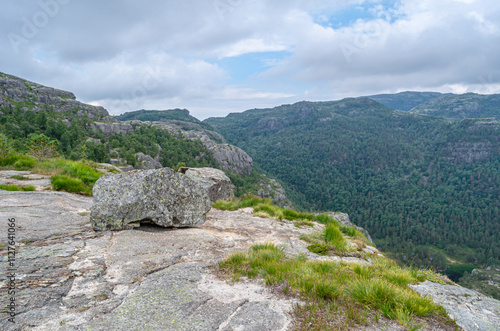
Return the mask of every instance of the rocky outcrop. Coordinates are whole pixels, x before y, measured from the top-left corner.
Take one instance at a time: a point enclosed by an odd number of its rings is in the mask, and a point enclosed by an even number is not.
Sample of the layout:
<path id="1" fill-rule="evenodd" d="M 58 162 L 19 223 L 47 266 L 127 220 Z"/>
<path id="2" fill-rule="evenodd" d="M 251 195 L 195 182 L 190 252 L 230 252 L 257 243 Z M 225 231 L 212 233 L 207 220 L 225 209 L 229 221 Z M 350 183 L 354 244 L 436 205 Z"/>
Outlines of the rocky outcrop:
<path id="1" fill-rule="evenodd" d="M 141 152 L 141 153 L 134 154 L 138 162 L 136 166 L 137 169 L 158 169 L 163 168 L 163 165 L 158 161 L 154 159 L 149 155 L 145 154 Z"/>
<path id="2" fill-rule="evenodd" d="M 252 173 L 253 161 L 251 157 L 248 154 L 238 147 L 232 145 L 226 144 L 218 144 L 208 149 L 212 152 L 217 163 L 221 166 L 223 170 L 229 170 L 234 173 L 242 175 L 243 174 L 248 175 Z"/>
<path id="3" fill-rule="evenodd" d="M 257 190 L 257 196 L 263 198 L 267 198 L 274 202 L 277 205 L 281 207 L 290 208 L 292 207 L 292 203 L 287 199 L 286 193 L 284 189 L 280 183 L 273 179 L 268 178 L 264 175 L 264 179 L 259 182 Z"/>
<path id="4" fill-rule="evenodd" d="M 252 174 L 253 160 L 245 151 L 235 146 L 226 143 L 223 137 L 219 134 L 203 127 L 199 124 L 174 120 L 167 120 L 159 122 L 145 122 L 134 120 L 114 123 L 108 123 L 96 122 L 92 124 L 94 129 L 99 130 L 105 135 L 122 134 L 129 134 L 134 132 L 135 128 L 142 126 L 150 126 L 165 130 L 176 137 L 194 140 L 199 140 L 210 152 L 221 169 L 230 171 L 236 174 Z"/>
<path id="5" fill-rule="evenodd" d="M 283 248 L 288 257 L 303 256 L 310 260 L 358 263 L 350 258 L 317 255 L 307 250 L 308 244 L 299 239 L 301 235 L 322 230 L 323 226 L 317 224 L 312 228 L 297 228 L 292 222 L 253 217 L 251 207 L 234 211 L 209 210 L 205 224 L 196 227 L 176 229 L 167 229 L 145 224 L 136 229 L 117 232 L 93 232 L 88 219 L 93 198 L 58 192 L 9 192 L 0 190 L 0 219 L 16 217 L 16 315 L 15 324 L 9 322 L 5 311 L 0 309 L 0 329 L 5 331 L 30 330 L 223 330 L 294 330 L 293 307 L 302 303 L 293 295 L 284 295 L 282 291 L 253 279 L 230 283 L 216 276 L 213 267 L 232 252 L 243 251 L 256 243 L 271 242 Z M 454 308 L 445 307 L 466 330 L 492 330 L 499 324 L 498 302 L 472 293 L 453 296 Z M 349 326 L 361 330 L 403 330 L 402 326 L 381 316 L 381 322 L 374 325 Z M 7 298 L 7 268 L 0 268 L 0 293 L 3 303 Z M 476 315 L 469 318 L 485 322 L 470 329 L 459 321 L 460 316 L 466 318 L 472 313 Z M 0 262 L 5 266 L 7 259 L 6 238 L 0 238 Z M 432 328 L 425 326 L 423 330 L 448 330 L 448 328 Z"/>
<path id="6" fill-rule="evenodd" d="M 210 199 L 213 202 L 220 200 L 230 200 L 234 198 L 234 186 L 231 181 L 224 172 L 218 169 L 210 168 L 190 168 L 184 167 L 179 169 L 179 172 L 183 173 L 195 181 L 207 191 Z"/>
<path id="7" fill-rule="evenodd" d="M 141 222 L 150 222 L 165 227 L 183 227 L 202 224 L 205 222 L 206 213 L 210 210 L 210 200 L 205 189 L 188 176 L 176 172 L 168 167 L 157 170 L 147 170 L 102 176 L 95 184 L 93 190 L 94 202 L 91 213 L 91 222 L 94 230 L 117 230 L 126 229 L 136 225 Z"/>
<path id="8" fill-rule="evenodd" d="M 24 80 L 15 76 L 0 73 L 0 108 L 5 107 L 14 108 L 14 103 L 21 103 L 23 106 L 23 110 L 32 110 L 36 112 L 47 107 L 52 110 L 59 113 L 70 113 L 79 116 L 87 115 L 89 119 L 107 122 L 112 122 L 116 121 L 113 117 L 109 116 L 107 110 L 102 107 L 85 104 L 78 101 L 73 93 L 44 86 L 39 84 Z"/>
<path id="9" fill-rule="evenodd" d="M 311 229 L 300 229 L 290 224 L 252 216 L 251 212 L 210 210 L 205 224 L 196 227 L 176 229 L 165 229 L 146 224 L 133 230 L 114 232 L 93 232 L 89 222 L 89 213 L 93 198 L 57 192 L 12 192 L 0 191 L 0 219 L 16 216 L 18 247 L 16 262 L 18 279 L 16 292 L 17 308 L 16 324 L 9 323 L 4 312 L 0 310 L 0 330 L 11 331 L 24 329 L 51 330 L 248 330 L 290 330 L 293 325 L 290 313 L 299 301 L 293 297 L 280 296 L 258 281 L 247 281 L 230 284 L 214 275 L 212 266 L 232 252 L 248 249 L 251 245 L 264 241 L 272 241 L 279 245 L 286 245 L 288 254 L 311 254 L 299 237 Z M 7 268 L 0 268 L 0 280 L 6 280 Z M 6 289 L 2 281 L 0 288 L 2 299 Z M 7 248 L 0 237 L 2 254 Z"/>
<path id="10" fill-rule="evenodd" d="M 199 140 L 211 152 L 217 163 L 223 170 L 228 170 L 237 174 L 252 174 L 253 161 L 251 157 L 243 150 L 235 146 L 226 143 L 226 142 L 222 136 L 214 131 L 208 130 L 197 124 L 173 120 L 167 120 L 160 122 L 152 122 L 151 125 L 168 131 L 172 134 L 178 136 L 194 140 Z"/>
<path id="11" fill-rule="evenodd" d="M 121 134 L 125 135 L 134 132 L 134 127 L 129 123 L 117 122 L 113 123 L 93 122 L 92 126 L 94 130 L 99 130 L 105 135 Z"/>
<path id="12" fill-rule="evenodd" d="M 500 322 L 500 301 L 485 296 L 475 291 L 458 286 L 437 284 L 426 280 L 424 283 L 410 285 L 413 289 L 423 296 L 428 295 L 437 303 L 443 306 L 446 310 L 451 318 L 462 328 L 466 331 L 487 330 L 499 330 Z"/>

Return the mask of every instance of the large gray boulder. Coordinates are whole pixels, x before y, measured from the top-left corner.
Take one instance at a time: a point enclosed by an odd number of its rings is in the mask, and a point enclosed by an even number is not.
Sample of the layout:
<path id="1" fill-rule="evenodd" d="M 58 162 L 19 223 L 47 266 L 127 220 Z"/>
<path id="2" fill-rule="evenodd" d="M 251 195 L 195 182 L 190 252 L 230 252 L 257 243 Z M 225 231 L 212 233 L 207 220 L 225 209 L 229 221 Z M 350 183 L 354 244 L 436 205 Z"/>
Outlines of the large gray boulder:
<path id="1" fill-rule="evenodd" d="M 130 228 L 135 226 L 140 222 L 151 222 L 164 227 L 186 227 L 205 223 L 206 214 L 210 209 L 210 200 L 206 189 L 190 177 L 169 168 L 163 168 L 156 170 L 147 170 L 102 176 L 95 184 L 93 190 L 94 202 L 91 209 L 90 220 L 94 230 L 117 230 Z"/>
<path id="2" fill-rule="evenodd" d="M 193 168 L 183 167 L 179 169 L 179 172 L 184 173 L 199 184 L 199 185 L 203 186 L 208 193 L 209 197 L 212 202 L 222 199 L 223 200 L 230 200 L 234 198 L 234 186 L 231 181 L 224 172 L 218 169 L 210 168 Z"/>

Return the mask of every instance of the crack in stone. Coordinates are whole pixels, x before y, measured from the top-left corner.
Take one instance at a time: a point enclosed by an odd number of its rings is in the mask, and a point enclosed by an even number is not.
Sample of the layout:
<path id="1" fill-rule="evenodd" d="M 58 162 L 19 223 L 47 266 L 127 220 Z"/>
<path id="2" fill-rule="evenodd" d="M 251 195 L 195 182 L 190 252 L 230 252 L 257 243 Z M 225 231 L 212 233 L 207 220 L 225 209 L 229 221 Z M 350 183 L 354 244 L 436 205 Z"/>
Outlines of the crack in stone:
<path id="1" fill-rule="evenodd" d="M 222 331 L 226 328 L 227 328 L 234 316 L 241 310 L 242 306 L 249 302 L 248 300 L 243 300 L 240 305 L 237 306 L 235 310 L 224 322 L 219 325 L 218 331 Z"/>

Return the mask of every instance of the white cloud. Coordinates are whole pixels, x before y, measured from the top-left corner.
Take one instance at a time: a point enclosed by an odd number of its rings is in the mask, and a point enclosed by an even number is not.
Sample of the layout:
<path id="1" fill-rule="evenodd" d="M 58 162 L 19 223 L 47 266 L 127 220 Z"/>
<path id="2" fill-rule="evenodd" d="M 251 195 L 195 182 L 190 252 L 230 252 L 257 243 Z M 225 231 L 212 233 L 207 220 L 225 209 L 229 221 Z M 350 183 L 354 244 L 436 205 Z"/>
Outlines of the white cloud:
<path id="1" fill-rule="evenodd" d="M 23 36 L 24 25 L 43 9 L 38 2 L 26 0 L 2 2 L 0 13 L 0 31 L 4 32 L 0 39 L 0 70 L 48 85 L 73 91 L 82 101 L 102 104 L 114 113 L 141 108 L 153 107 L 160 109 L 175 107 L 191 108 L 201 117 L 232 111 L 305 99 L 331 99 L 407 89 L 447 91 L 475 91 L 485 93 L 497 92 L 500 80 L 500 42 L 500 3 L 490 0 L 423 0 L 419 1 L 401 0 L 391 9 L 378 0 L 340 1 L 266 1 L 262 0 L 170 1 L 152 0 L 69 1 L 67 5 L 60 5 L 57 14 L 52 15 L 25 43 L 20 44 L 18 54 L 12 47 L 7 34 L 13 33 Z M 230 85 L 235 72 L 222 70 L 217 63 L 221 59 L 230 57 L 236 59 L 243 54 L 286 51 L 290 56 L 265 59 L 268 71 Z M 356 20 L 345 20 L 354 23 L 336 29 L 329 26 L 329 19 L 337 16 L 341 8 L 360 6 L 373 15 Z M 214 4 L 224 4 L 222 13 Z M 57 3 L 61 0 L 45 0 L 45 3 Z M 242 66 L 255 64 L 241 62 Z"/>

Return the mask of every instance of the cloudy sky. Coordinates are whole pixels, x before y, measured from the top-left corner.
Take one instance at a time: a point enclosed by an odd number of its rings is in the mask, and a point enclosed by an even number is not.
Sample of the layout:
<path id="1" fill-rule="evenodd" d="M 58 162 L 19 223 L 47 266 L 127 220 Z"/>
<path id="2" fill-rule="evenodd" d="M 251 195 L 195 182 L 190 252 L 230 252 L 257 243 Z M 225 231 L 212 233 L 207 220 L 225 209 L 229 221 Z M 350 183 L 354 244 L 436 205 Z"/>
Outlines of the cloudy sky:
<path id="1" fill-rule="evenodd" d="M 336 0 L 105 0 L 0 0 L 0 71 L 53 87 L 71 91 L 83 102 L 104 106 L 112 115 L 139 109 L 188 108 L 194 116 L 201 119 L 254 108 L 267 107 L 304 100 L 336 100 L 346 97 L 413 90 L 420 91 L 500 93 L 500 2 L 496 0 Z"/>

